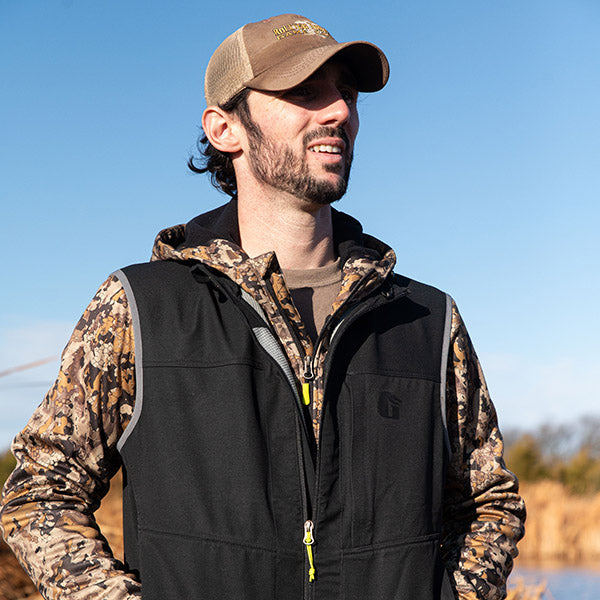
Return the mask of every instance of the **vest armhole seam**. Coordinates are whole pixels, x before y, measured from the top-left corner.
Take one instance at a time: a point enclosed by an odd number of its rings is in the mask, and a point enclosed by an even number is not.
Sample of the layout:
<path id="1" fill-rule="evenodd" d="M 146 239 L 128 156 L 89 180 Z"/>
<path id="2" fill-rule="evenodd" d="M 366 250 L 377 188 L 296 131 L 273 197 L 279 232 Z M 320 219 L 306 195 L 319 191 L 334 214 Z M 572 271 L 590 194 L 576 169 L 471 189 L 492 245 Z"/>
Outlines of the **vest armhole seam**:
<path id="1" fill-rule="evenodd" d="M 143 402 L 143 353 L 140 321 L 138 308 L 132 286 L 127 276 L 122 269 L 111 274 L 121 282 L 127 298 L 132 320 L 134 343 L 135 396 L 134 409 L 131 419 L 122 434 L 117 443 L 117 449 L 120 454 L 127 440 L 132 433 L 141 415 Z"/>

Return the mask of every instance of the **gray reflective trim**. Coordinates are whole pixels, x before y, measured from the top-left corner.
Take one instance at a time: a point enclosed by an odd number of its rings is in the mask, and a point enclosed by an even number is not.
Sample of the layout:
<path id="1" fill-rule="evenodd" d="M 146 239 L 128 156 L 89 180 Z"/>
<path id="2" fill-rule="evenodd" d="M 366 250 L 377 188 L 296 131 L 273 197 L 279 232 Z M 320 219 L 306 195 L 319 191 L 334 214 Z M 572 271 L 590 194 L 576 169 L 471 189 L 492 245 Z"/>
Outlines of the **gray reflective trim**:
<path id="1" fill-rule="evenodd" d="M 279 344 L 270 330 L 266 327 L 253 327 L 253 332 L 258 341 L 263 348 L 279 365 L 282 369 L 296 396 L 299 398 L 298 390 L 297 390 L 295 378 L 288 361 Z"/>
<path id="2" fill-rule="evenodd" d="M 276 338 L 268 327 L 254 327 L 252 330 L 258 342 L 269 355 L 276 361 L 283 371 L 297 399 L 300 399 L 295 378 L 288 360 Z M 257 300 L 242 288 L 242 297 L 262 318 L 267 324 L 269 323 L 265 314 Z"/>
<path id="3" fill-rule="evenodd" d="M 268 324 L 267 318 L 262 308 L 256 299 L 246 291 L 242 289 L 241 291 L 242 297 L 261 317 L 264 321 Z"/>
<path id="4" fill-rule="evenodd" d="M 445 444 L 450 457 L 452 453 L 447 425 L 447 410 L 446 403 L 447 381 L 448 364 L 450 349 L 450 342 L 452 318 L 452 298 L 446 293 L 446 309 L 444 330 L 442 348 L 440 382 L 440 404 L 442 420 L 444 428 L 444 436 Z"/>
<path id="5" fill-rule="evenodd" d="M 141 415 L 142 410 L 143 398 L 142 341 L 139 314 L 138 309 L 130 282 L 123 271 L 119 270 L 112 274 L 119 279 L 125 291 L 132 319 L 132 323 L 134 336 L 135 364 L 135 383 L 136 391 L 134 409 L 132 417 L 117 444 L 117 448 L 120 453 L 126 441 L 133 431 Z"/>
<path id="6" fill-rule="evenodd" d="M 345 320 L 345 318 L 338 322 L 338 323 L 333 330 L 330 339 L 330 346 L 340 327 Z"/>

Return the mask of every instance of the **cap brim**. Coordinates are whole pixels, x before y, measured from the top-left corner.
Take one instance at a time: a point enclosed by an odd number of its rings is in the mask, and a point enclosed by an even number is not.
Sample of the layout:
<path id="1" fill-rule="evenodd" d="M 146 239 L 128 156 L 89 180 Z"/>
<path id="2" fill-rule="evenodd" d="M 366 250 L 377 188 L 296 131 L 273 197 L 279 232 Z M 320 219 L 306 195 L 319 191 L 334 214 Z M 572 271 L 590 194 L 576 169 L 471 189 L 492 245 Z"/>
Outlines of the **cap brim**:
<path id="1" fill-rule="evenodd" d="M 243 84 L 244 87 L 261 91 L 283 91 L 294 87 L 304 81 L 328 61 L 336 56 L 349 67 L 357 82 L 357 91 L 362 92 L 374 92 L 383 88 L 389 79 L 389 64 L 384 52 L 372 43 L 361 41 L 355 41 L 323 46 L 305 51 L 274 65 Z"/>

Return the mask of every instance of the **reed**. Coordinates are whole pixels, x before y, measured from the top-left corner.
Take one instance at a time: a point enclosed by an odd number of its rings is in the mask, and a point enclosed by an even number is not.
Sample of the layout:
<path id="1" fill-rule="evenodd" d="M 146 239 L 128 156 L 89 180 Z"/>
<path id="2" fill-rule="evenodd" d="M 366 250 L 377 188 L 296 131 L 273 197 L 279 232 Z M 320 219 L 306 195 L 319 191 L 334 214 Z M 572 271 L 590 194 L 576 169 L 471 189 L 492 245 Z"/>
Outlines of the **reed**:
<path id="1" fill-rule="evenodd" d="M 553 563 L 564 565 L 598 564 L 600 560 L 600 493 L 585 495 L 576 495 L 569 492 L 565 486 L 553 481 L 543 481 L 535 483 L 526 483 L 520 487 L 527 506 L 526 534 L 519 546 L 519 562 L 532 564 Z"/>

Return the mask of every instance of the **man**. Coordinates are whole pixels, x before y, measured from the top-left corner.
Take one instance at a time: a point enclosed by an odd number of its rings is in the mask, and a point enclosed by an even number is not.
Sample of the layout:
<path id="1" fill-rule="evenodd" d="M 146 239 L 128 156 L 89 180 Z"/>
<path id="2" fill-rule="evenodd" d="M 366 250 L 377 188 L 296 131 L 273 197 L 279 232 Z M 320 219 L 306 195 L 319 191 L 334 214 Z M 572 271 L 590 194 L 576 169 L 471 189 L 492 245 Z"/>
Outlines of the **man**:
<path id="1" fill-rule="evenodd" d="M 58 380 L 12 447 L 19 463 L 4 491 L 2 525 L 5 537 L 46 598 L 255 599 L 501 599 L 523 529 L 524 509 L 514 476 L 505 468 L 495 415 L 477 359 L 455 305 L 444 293 L 394 273 L 395 254 L 388 246 L 363 233 L 358 222 L 330 207 L 346 190 L 358 126 L 357 93 L 381 90 L 388 78 L 388 62 L 380 49 L 363 41 L 338 44 L 324 28 L 299 15 L 282 15 L 240 28 L 222 43 L 209 62 L 205 83 L 207 106 L 203 116 L 205 167 L 190 161 L 192 170 L 210 172 L 214 182 L 233 197 L 227 205 L 158 234 L 151 263 L 127 267 L 108 278 L 89 305 L 64 352 Z M 124 470 L 124 526 L 126 565 L 115 560 L 91 516 L 120 465 Z"/>

